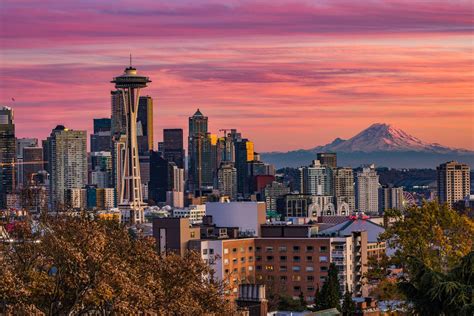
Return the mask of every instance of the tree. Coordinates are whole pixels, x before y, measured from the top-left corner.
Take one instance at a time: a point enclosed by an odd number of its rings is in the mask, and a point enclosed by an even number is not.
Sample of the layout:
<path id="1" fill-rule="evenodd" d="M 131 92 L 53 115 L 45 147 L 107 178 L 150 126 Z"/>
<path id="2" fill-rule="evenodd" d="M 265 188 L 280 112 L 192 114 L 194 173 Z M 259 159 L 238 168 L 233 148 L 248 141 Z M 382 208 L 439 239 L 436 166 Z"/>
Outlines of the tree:
<path id="1" fill-rule="evenodd" d="M 319 299 L 315 303 L 316 310 L 321 310 L 333 308 L 340 310 L 340 303 L 341 297 L 340 288 L 338 277 L 338 271 L 336 265 L 332 262 L 329 267 L 328 273 L 328 277 L 323 286 L 319 295 Z"/>
<path id="2" fill-rule="evenodd" d="M 460 260 L 459 264 L 446 273 L 436 271 L 429 267 L 418 258 L 410 258 L 412 270 L 411 276 L 402 281 L 399 285 L 401 290 L 406 294 L 408 300 L 413 306 L 415 311 L 421 315 L 474 315 L 474 250 Z"/>
<path id="3" fill-rule="evenodd" d="M 299 297 L 300 304 L 303 308 L 304 307 L 307 305 L 303 292 L 300 292 Z"/>
<path id="4" fill-rule="evenodd" d="M 341 310 L 344 316 L 348 316 L 353 315 L 354 312 L 355 314 L 356 309 L 356 305 L 352 298 L 352 293 L 350 290 L 348 285 L 346 283 L 346 290 L 343 297 L 343 301 L 342 308 Z"/>
<path id="5" fill-rule="evenodd" d="M 435 202 L 425 202 L 421 207 L 413 206 L 409 208 L 403 213 L 396 210 L 388 210 L 385 215 L 388 219 L 395 220 L 380 237 L 382 241 L 386 241 L 387 245 L 396 250 L 394 257 L 392 259 L 401 264 L 405 271 L 410 273 L 410 267 L 406 265 L 412 261 L 406 259 L 411 257 L 417 258 L 429 268 L 439 272 L 446 271 L 457 264 L 461 258 L 469 253 L 473 246 L 474 226 L 474 222 L 467 217 L 459 214 L 445 205 L 441 205 Z"/>
<path id="6" fill-rule="evenodd" d="M 191 252 L 182 257 L 175 255 L 160 256 L 155 250 L 155 243 L 153 239 L 138 236 L 132 237 L 125 226 L 113 221 L 93 220 L 85 216 L 74 216 L 65 215 L 49 219 L 34 230 L 29 222 L 17 222 L 11 235 L 17 242 L 0 244 L 0 304 L 5 308 L 18 311 L 37 310 L 47 315 L 81 315 L 87 313 L 137 314 L 147 312 L 154 312 L 160 315 L 222 313 L 232 313 L 234 309 L 232 303 L 223 296 L 226 289 L 223 284 L 212 278 L 213 271 L 201 259 L 199 255 Z"/>
<path id="7" fill-rule="evenodd" d="M 299 300 L 294 299 L 288 295 L 283 294 L 279 296 L 279 301 L 278 308 L 279 310 L 288 311 L 303 311 L 305 310 L 305 306 L 306 304 L 302 306 L 300 300 L 298 299 Z"/>

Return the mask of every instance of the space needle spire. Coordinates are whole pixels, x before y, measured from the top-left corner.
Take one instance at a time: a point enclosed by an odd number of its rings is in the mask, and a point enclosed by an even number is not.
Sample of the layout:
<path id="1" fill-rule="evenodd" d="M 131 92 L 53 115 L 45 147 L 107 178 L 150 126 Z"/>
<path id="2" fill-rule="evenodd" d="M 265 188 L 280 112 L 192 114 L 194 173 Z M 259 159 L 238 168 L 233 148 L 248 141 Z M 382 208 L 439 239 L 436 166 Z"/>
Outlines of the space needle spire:
<path id="1" fill-rule="evenodd" d="M 137 119 L 139 98 L 140 90 L 146 87 L 151 82 L 148 77 L 137 74 L 137 70 L 132 65 L 132 57 L 130 53 L 130 66 L 125 69 L 123 74 L 113 78 L 111 82 L 115 84 L 115 88 L 122 91 L 123 101 L 126 119 L 126 135 L 125 152 L 121 177 L 121 186 L 119 194 L 119 208 L 127 214 L 131 224 L 138 224 L 144 222 L 144 209 L 146 205 L 143 200 L 140 172 L 137 138 Z"/>

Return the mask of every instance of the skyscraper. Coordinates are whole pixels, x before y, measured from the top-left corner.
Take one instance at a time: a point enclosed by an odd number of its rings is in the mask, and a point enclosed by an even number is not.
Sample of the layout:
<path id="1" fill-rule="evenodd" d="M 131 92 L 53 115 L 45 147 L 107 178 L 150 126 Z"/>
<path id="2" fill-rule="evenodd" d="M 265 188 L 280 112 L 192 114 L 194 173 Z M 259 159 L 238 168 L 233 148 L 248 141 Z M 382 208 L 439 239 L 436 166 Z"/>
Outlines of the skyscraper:
<path id="1" fill-rule="evenodd" d="M 7 194 L 13 193 L 15 186 L 15 174 L 14 176 L 15 169 L 14 165 L 16 157 L 16 151 L 15 130 L 13 110 L 10 108 L 5 106 L 0 108 L 0 208 L 5 207 L 6 203 Z"/>
<path id="2" fill-rule="evenodd" d="M 153 99 L 149 96 L 141 96 L 139 99 L 137 119 L 137 138 L 139 156 L 148 153 L 148 151 L 153 150 Z"/>
<path id="3" fill-rule="evenodd" d="M 391 209 L 404 210 L 403 200 L 404 202 L 403 191 L 403 187 L 383 186 L 379 188 L 379 215 L 383 215 L 385 211 Z"/>
<path id="4" fill-rule="evenodd" d="M 87 146 L 86 131 L 76 131 L 67 129 L 59 124 L 51 133 L 47 140 L 49 152 L 50 178 L 50 192 L 51 206 L 54 208 L 64 206 L 66 201 L 65 196 L 67 190 L 72 189 L 82 189 L 87 183 Z"/>
<path id="5" fill-rule="evenodd" d="M 235 168 L 237 169 L 237 173 L 238 193 L 244 196 L 248 194 L 250 189 L 249 182 L 249 172 L 248 163 L 254 160 L 254 143 L 246 139 L 237 139 L 237 141 L 234 141 L 235 155 Z"/>
<path id="6" fill-rule="evenodd" d="M 321 165 L 330 167 L 334 169 L 337 168 L 337 154 L 335 153 L 317 153 L 317 160 L 319 160 L 321 164 Z"/>
<path id="7" fill-rule="evenodd" d="M 36 138 L 17 138 L 16 141 L 16 162 L 17 162 L 15 171 L 16 177 L 15 182 L 17 187 L 22 187 L 23 185 L 25 176 L 24 175 L 24 170 L 25 166 L 23 157 L 24 155 L 24 149 L 30 147 L 37 147 L 38 145 L 38 139 Z"/>
<path id="8" fill-rule="evenodd" d="M 192 117 L 189 117 L 189 123 L 188 152 L 189 156 L 188 169 L 188 189 L 196 195 L 200 195 L 200 193 L 203 189 L 206 190 L 213 186 L 213 174 L 215 167 L 212 162 L 212 158 L 213 149 L 217 141 L 217 137 L 208 133 L 208 118 L 201 113 L 199 108 Z"/>
<path id="9" fill-rule="evenodd" d="M 178 168 L 184 169 L 184 161 L 185 153 L 183 143 L 183 129 L 163 129 L 163 153 L 166 160 L 174 162 Z"/>
<path id="10" fill-rule="evenodd" d="M 131 224 L 144 223 L 144 205 L 142 191 L 142 186 L 140 176 L 139 156 L 137 140 L 137 126 L 138 104 L 140 89 L 145 88 L 150 81 L 148 77 L 138 75 L 135 67 L 130 66 L 125 69 L 123 74 L 116 77 L 112 80 L 116 88 L 122 91 L 124 110 L 126 118 L 126 134 L 125 153 L 123 175 L 119 203 L 119 208 L 121 208 L 124 221 L 128 220 Z"/>
<path id="11" fill-rule="evenodd" d="M 150 180 L 148 184 L 148 193 L 149 199 L 154 201 L 156 203 L 162 202 L 162 203 L 166 202 L 167 198 L 166 192 L 172 190 L 173 180 L 173 168 L 171 167 L 175 164 L 164 159 L 158 152 L 154 151 L 150 155 Z"/>
<path id="12" fill-rule="evenodd" d="M 350 211 L 355 211 L 355 200 L 354 179 L 353 168 L 336 168 L 334 171 L 334 196 L 337 209 L 343 203 L 348 203 Z"/>
<path id="13" fill-rule="evenodd" d="M 307 194 L 314 195 L 333 196 L 333 172 L 331 167 L 321 164 L 319 160 L 314 160 L 312 165 L 305 167 L 301 168 L 302 186 L 302 193 Z"/>
<path id="14" fill-rule="evenodd" d="M 220 167 L 218 170 L 218 188 L 221 195 L 228 196 L 231 200 L 235 200 L 237 196 L 237 171 L 232 162 L 222 162 Z"/>
<path id="15" fill-rule="evenodd" d="M 363 167 L 362 171 L 358 172 L 355 179 L 356 187 L 356 209 L 359 211 L 375 214 L 377 214 L 379 210 L 378 205 L 379 200 L 378 199 L 379 177 L 375 169 L 375 165 L 373 164 L 369 166 Z"/>
<path id="16" fill-rule="evenodd" d="M 463 199 L 470 194 L 470 169 L 468 165 L 454 161 L 450 161 L 442 164 L 437 167 L 437 185 L 438 199 L 440 203 L 447 203 L 450 207 L 454 203 Z"/>
<path id="17" fill-rule="evenodd" d="M 111 130 L 111 118 L 101 118 L 99 119 L 94 119 L 94 133 L 90 135 L 90 140 L 91 152 L 100 152 L 105 151 L 110 152 L 112 144 L 111 143 L 112 139 Z"/>
<path id="18" fill-rule="evenodd" d="M 126 134 L 126 119 L 124 102 L 125 98 L 123 95 L 125 92 L 121 90 L 115 90 L 111 92 L 111 133 L 114 138 L 118 138 L 119 137 Z"/>
<path id="19" fill-rule="evenodd" d="M 91 166 L 90 185 L 96 185 L 97 188 L 107 188 L 112 187 L 112 156 L 111 152 L 103 151 L 101 152 L 91 152 L 90 155 L 91 162 Z"/>
<path id="20" fill-rule="evenodd" d="M 43 162 L 43 149 L 40 147 L 24 147 L 23 150 L 23 180 L 22 178 L 23 185 L 29 184 L 31 180 L 33 175 L 44 169 Z"/>

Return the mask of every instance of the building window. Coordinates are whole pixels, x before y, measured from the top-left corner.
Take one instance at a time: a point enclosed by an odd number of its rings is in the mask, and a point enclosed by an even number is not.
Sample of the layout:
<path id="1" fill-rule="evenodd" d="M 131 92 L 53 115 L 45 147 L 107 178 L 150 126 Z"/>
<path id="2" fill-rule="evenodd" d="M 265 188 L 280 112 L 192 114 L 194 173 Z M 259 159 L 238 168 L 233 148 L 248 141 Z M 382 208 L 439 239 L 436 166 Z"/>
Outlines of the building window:
<path id="1" fill-rule="evenodd" d="M 266 277 L 268 281 L 273 281 L 274 280 L 274 276 L 273 275 L 269 275 Z"/>
<path id="2" fill-rule="evenodd" d="M 286 252 L 287 251 L 287 247 L 285 246 L 280 246 L 279 248 L 279 252 Z"/>
<path id="3" fill-rule="evenodd" d="M 292 275 L 292 281 L 301 281 L 301 276 L 297 275 Z"/>
<path id="4" fill-rule="evenodd" d="M 273 265 L 266 265 L 265 268 L 266 271 L 273 271 L 274 269 Z"/>
<path id="5" fill-rule="evenodd" d="M 300 266 L 293 266 L 292 269 L 293 271 L 298 272 L 302 269 L 301 268 Z"/>
<path id="6" fill-rule="evenodd" d="M 261 265 L 257 265 L 256 268 L 257 271 L 261 271 L 262 270 L 262 266 Z"/>
<path id="7" fill-rule="evenodd" d="M 327 247 L 325 246 L 321 246 L 320 249 L 321 254 L 322 253 L 326 253 L 327 251 Z"/>
<path id="8" fill-rule="evenodd" d="M 320 256 L 319 258 L 319 262 L 322 262 L 320 263 L 324 262 L 328 262 L 328 258 L 325 256 Z"/>
<path id="9" fill-rule="evenodd" d="M 326 283 L 327 277 L 326 276 L 320 276 L 320 281 L 324 283 L 325 281 Z"/>
<path id="10" fill-rule="evenodd" d="M 253 266 L 249 266 L 248 269 L 249 271 L 253 271 Z"/>
<path id="11" fill-rule="evenodd" d="M 233 253 L 237 253 L 237 248 L 233 248 L 232 251 Z"/>
<path id="12" fill-rule="evenodd" d="M 308 292 L 312 292 L 316 290 L 315 289 L 314 286 L 308 286 L 307 289 Z"/>
<path id="13" fill-rule="evenodd" d="M 260 252 L 261 251 L 261 247 L 256 246 L 258 247 L 256 247 L 256 252 Z"/>
<path id="14" fill-rule="evenodd" d="M 313 261 L 313 257 L 311 256 L 307 256 L 306 259 L 306 261 L 311 262 Z"/>
<path id="15" fill-rule="evenodd" d="M 273 261 L 274 257 L 272 256 L 267 256 L 266 259 L 268 261 Z"/>
<path id="16" fill-rule="evenodd" d="M 245 248 L 244 247 L 240 247 L 240 252 L 245 252 Z"/>
<path id="17" fill-rule="evenodd" d="M 300 262 L 301 260 L 300 256 L 293 256 L 293 262 Z"/>
<path id="18" fill-rule="evenodd" d="M 246 270 L 245 267 L 241 267 L 241 273 L 245 273 Z"/>
<path id="19" fill-rule="evenodd" d="M 229 252 L 228 248 L 224 248 L 224 254 L 228 254 Z"/>
<path id="20" fill-rule="evenodd" d="M 237 264 L 238 261 L 237 258 L 233 258 L 232 260 L 233 264 Z"/>
<path id="21" fill-rule="evenodd" d="M 249 256 L 248 258 L 248 262 L 253 262 L 253 256 Z"/>
<path id="22" fill-rule="evenodd" d="M 273 252 L 273 247 L 266 247 L 266 252 Z"/>
<path id="23" fill-rule="evenodd" d="M 307 266 L 306 269 L 307 272 L 313 272 L 314 270 L 315 269 L 311 266 Z"/>
<path id="24" fill-rule="evenodd" d="M 282 282 L 286 282 L 287 280 L 287 276 L 280 276 L 280 281 Z"/>
<path id="25" fill-rule="evenodd" d="M 261 256 L 256 256 L 256 260 L 257 262 L 261 261 L 262 257 L 261 259 Z"/>
<path id="26" fill-rule="evenodd" d="M 228 265 L 229 264 L 229 260 L 228 259 L 224 259 L 224 265 Z"/>
<path id="27" fill-rule="evenodd" d="M 246 259 L 245 257 L 241 257 L 241 261 L 240 259 L 241 263 L 245 263 Z"/>
<path id="28" fill-rule="evenodd" d="M 314 276 L 310 275 L 308 276 L 306 277 L 308 278 L 306 278 L 308 282 L 313 282 L 314 280 Z"/>
<path id="29" fill-rule="evenodd" d="M 312 246 L 306 246 L 306 252 L 313 252 L 314 251 L 314 247 Z"/>
<path id="30" fill-rule="evenodd" d="M 207 249 L 203 249 L 202 251 L 203 255 L 207 255 L 208 252 Z"/>
<path id="31" fill-rule="evenodd" d="M 195 233 L 193 230 L 190 234 L 190 238 L 195 238 Z"/>
<path id="32" fill-rule="evenodd" d="M 293 246 L 293 252 L 299 252 L 300 251 L 300 247 L 298 246 Z"/>
<path id="33" fill-rule="evenodd" d="M 251 246 L 249 246 L 248 249 L 249 252 L 253 251 L 253 247 Z"/>
<path id="34" fill-rule="evenodd" d="M 287 266 L 280 266 L 280 271 L 284 272 L 287 271 Z"/>
<path id="35" fill-rule="evenodd" d="M 295 286 L 293 287 L 294 291 L 301 292 L 301 287 L 299 286 Z"/>
<path id="36" fill-rule="evenodd" d="M 212 248 L 209 249 L 209 254 L 212 254 L 210 255 L 214 254 L 214 249 Z"/>
<path id="37" fill-rule="evenodd" d="M 325 272 L 328 271 L 328 267 L 326 266 L 321 266 L 320 269 L 321 272 Z"/>
<path id="38" fill-rule="evenodd" d="M 286 261 L 287 259 L 287 257 L 285 256 L 280 256 L 280 261 Z"/>

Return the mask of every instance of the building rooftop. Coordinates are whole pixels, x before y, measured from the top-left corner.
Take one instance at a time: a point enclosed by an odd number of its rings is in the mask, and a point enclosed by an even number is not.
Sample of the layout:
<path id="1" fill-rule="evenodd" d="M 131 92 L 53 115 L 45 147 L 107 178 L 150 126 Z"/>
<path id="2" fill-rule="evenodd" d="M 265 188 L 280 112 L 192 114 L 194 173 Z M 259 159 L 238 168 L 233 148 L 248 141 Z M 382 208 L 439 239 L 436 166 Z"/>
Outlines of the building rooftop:
<path id="1" fill-rule="evenodd" d="M 378 241 L 378 236 L 384 232 L 385 228 L 371 221 L 369 217 L 359 217 L 350 218 L 344 222 L 320 231 L 318 235 L 331 236 L 342 236 L 349 235 L 353 232 L 360 231 L 367 231 L 368 241 L 370 243 L 374 243 Z"/>

